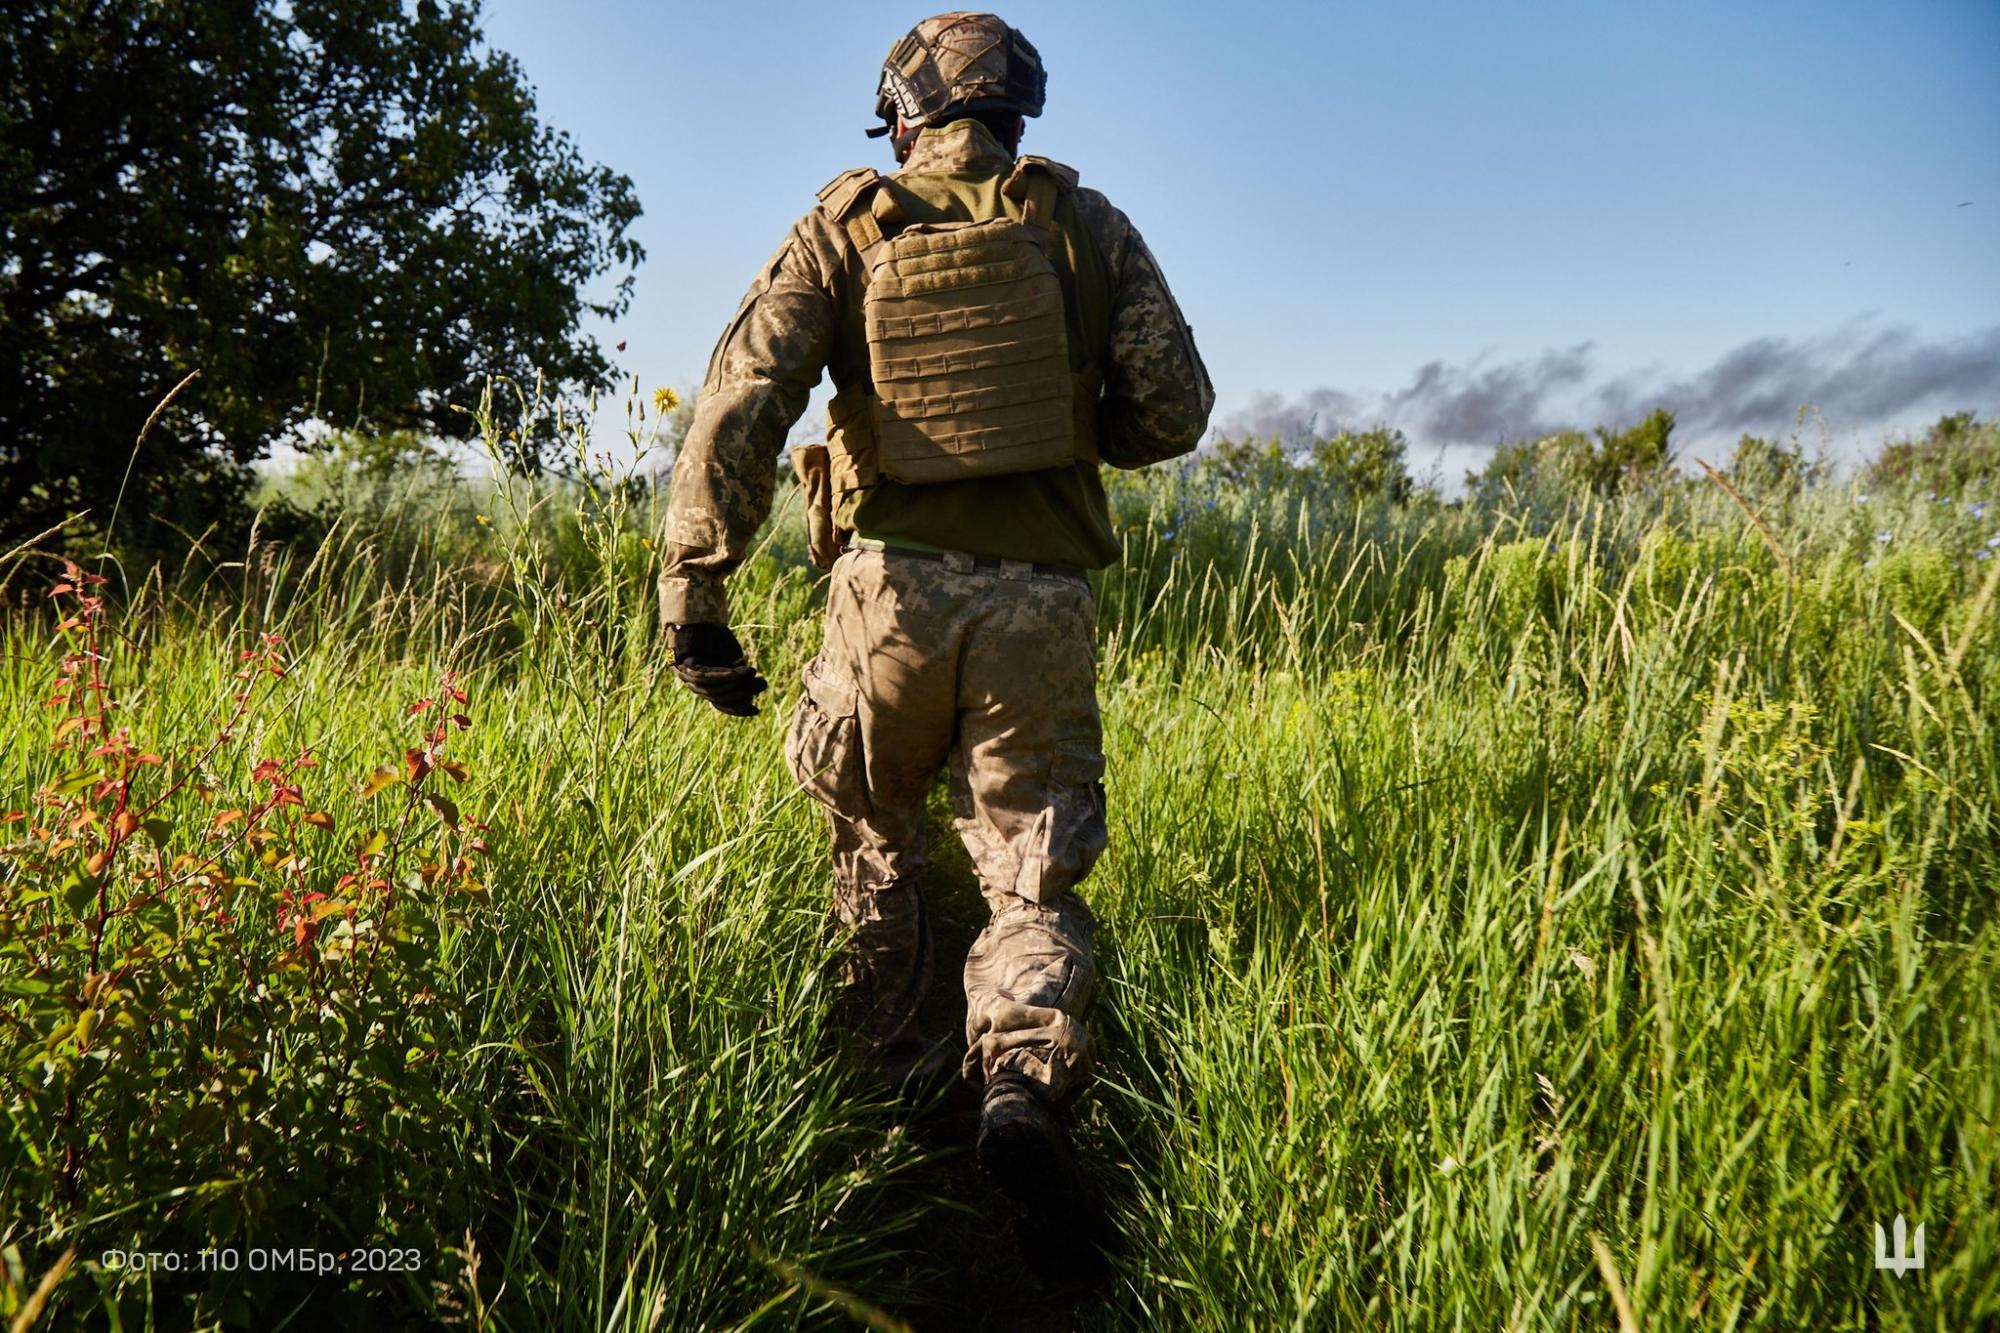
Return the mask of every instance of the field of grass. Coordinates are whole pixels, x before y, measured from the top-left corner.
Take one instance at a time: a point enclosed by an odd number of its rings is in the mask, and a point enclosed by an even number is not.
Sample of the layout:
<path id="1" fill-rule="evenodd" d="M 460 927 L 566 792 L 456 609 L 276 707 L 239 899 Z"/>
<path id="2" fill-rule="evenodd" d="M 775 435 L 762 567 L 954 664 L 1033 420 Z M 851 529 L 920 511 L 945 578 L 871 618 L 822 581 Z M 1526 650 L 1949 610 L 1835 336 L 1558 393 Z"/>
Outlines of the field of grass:
<path id="1" fill-rule="evenodd" d="M 1100 1077 L 1076 1121 L 1125 1239 L 1108 1291 L 1049 1297 L 1017 1271 L 966 1161 L 963 1103 L 913 1114 L 885 1104 L 834 1043 L 821 820 L 785 777 L 779 741 L 824 593 L 789 511 L 732 589 L 739 627 L 775 688 L 756 720 L 721 718 L 675 685 L 652 624 L 650 499 L 642 487 L 470 483 L 407 470 L 330 491 L 309 538 L 49 596 L 56 565 L 12 559 L 0 632 L 0 844 L 1 1313 L 19 1315 L 53 1274 L 40 1327 L 431 1325 L 496 1328 L 1971 1329 L 2000 1322 L 2000 825 L 2000 609 L 1982 486 L 1861 495 L 1846 482 L 1745 496 L 1757 520 L 1710 482 L 1673 479 L 1620 498 L 1351 505 L 1313 486 L 1165 468 L 1120 479 L 1114 495 L 1129 561 L 1101 579 L 1099 625 L 1112 845 L 1084 887 L 1100 922 Z M 951 950 L 976 928 L 977 892 L 942 828 L 932 894 L 944 922 L 936 1022 L 951 1024 Z M 1925 1268 L 1899 1279 L 1873 1265 L 1873 1227 L 1900 1215 L 1925 1228 Z M 321 1272 L 321 1254 L 373 1251 L 378 1271 Z"/>

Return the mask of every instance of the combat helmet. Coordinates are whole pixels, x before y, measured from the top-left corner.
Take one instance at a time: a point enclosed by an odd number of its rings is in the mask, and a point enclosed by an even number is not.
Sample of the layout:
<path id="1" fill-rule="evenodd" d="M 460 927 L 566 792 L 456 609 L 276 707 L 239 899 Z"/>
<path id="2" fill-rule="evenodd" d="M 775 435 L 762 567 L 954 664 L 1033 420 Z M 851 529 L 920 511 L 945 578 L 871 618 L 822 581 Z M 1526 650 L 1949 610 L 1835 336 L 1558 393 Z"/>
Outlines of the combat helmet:
<path id="1" fill-rule="evenodd" d="M 867 132 L 872 138 L 893 133 L 898 116 L 913 129 L 934 123 L 948 112 L 955 115 L 1004 110 L 1035 118 L 1042 113 L 1047 77 L 1037 50 L 1022 34 L 991 13 L 951 12 L 924 19 L 892 47 L 882 67 L 875 112 L 883 123 Z"/>

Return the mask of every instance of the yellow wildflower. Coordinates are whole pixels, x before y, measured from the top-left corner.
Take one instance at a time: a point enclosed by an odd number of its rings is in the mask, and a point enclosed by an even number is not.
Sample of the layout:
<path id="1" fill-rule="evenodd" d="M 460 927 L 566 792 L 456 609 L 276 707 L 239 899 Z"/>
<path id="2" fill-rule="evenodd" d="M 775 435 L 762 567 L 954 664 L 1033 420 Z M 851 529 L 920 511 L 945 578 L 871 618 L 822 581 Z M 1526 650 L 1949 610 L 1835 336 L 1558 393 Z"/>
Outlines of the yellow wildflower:
<path id="1" fill-rule="evenodd" d="M 656 389 L 653 394 L 653 403 L 657 411 L 663 414 L 673 411 L 681 403 L 678 395 L 672 388 L 662 386 Z"/>

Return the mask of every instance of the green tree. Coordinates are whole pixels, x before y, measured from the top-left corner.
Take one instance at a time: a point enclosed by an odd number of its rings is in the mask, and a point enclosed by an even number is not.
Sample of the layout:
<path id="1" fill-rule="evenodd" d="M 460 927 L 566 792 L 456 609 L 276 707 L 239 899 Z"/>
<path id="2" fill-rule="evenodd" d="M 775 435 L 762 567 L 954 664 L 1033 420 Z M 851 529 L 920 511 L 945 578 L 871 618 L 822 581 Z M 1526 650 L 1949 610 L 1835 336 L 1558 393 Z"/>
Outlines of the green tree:
<path id="1" fill-rule="evenodd" d="M 1595 490 L 1608 494 L 1618 489 L 1640 484 L 1665 470 L 1672 458 L 1670 442 L 1676 419 L 1674 413 L 1664 408 L 1657 408 L 1641 421 L 1621 431 L 1613 431 L 1600 426 L 1597 430 L 1599 445 L 1596 461 Z"/>
<path id="2" fill-rule="evenodd" d="M 1975 480 L 2000 478 L 2000 423 L 1980 422 L 1972 411 L 1943 415 L 1921 439 L 1892 441 L 1868 464 L 1865 474 L 1867 485 L 1880 487 L 1921 484 L 1941 493 L 1952 493 Z"/>
<path id="3" fill-rule="evenodd" d="M 1727 470 L 1728 476 L 1739 489 L 1747 493 L 1776 494 L 1798 491 L 1822 481 L 1824 470 L 1818 462 L 1808 462 L 1796 442 L 1780 443 L 1745 432 L 1734 447 Z"/>
<path id="4" fill-rule="evenodd" d="M 1278 436 L 1274 435 L 1264 441 L 1220 439 L 1200 456 L 1200 465 L 1205 472 L 1225 484 L 1244 487 L 1261 486 L 1282 486 L 1297 473 Z"/>
<path id="5" fill-rule="evenodd" d="M 567 135 L 543 126 L 518 63 L 483 46 L 476 0 L 26 0 L 0 29 L 0 434 L 0 535 L 19 538 L 87 508 L 102 526 L 122 490 L 120 526 L 190 520 L 202 527 L 245 491 L 248 463 L 306 421 L 462 437 L 471 427 L 462 411 L 489 375 L 534 378 L 560 394 L 610 381 L 605 353 L 576 330 L 583 314 L 621 314 L 642 249 L 627 233 L 640 210 L 629 178 L 585 161 Z M 166 391 L 196 368 L 202 375 L 174 399 L 135 458 L 134 438 Z"/>
<path id="6" fill-rule="evenodd" d="M 1466 473 L 1468 492 L 1485 501 L 1532 491 L 1555 495 L 1610 494 L 1642 485 L 1665 471 L 1672 458 L 1670 442 L 1676 419 L 1672 412 L 1663 408 L 1621 431 L 1599 426 L 1593 436 L 1571 429 L 1531 441 L 1503 443 L 1481 471 Z"/>
<path id="7" fill-rule="evenodd" d="M 1401 430 L 1380 426 L 1363 432 L 1343 431 L 1329 439 L 1315 441 L 1310 450 L 1316 468 L 1353 498 L 1382 498 L 1398 503 L 1408 500 L 1412 487 L 1406 464 L 1408 442 Z"/>

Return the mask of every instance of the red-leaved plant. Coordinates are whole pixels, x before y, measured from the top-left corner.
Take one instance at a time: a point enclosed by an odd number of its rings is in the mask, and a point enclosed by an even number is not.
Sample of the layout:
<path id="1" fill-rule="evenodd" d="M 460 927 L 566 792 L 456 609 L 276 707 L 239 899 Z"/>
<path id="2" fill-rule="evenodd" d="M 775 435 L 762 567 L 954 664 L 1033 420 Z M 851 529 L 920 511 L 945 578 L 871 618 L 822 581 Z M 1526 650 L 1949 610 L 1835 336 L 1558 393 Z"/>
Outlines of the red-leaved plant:
<path id="1" fill-rule="evenodd" d="M 402 756 L 353 784 L 354 827 L 343 836 L 333 813 L 310 797 L 320 760 L 307 748 L 286 756 L 239 757 L 238 737 L 287 676 L 282 637 L 265 633 L 239 654 L 232 697 L 218 708 L 214 733 L 195 746 L 143 745 L 123 718 L 101 577 L 70 565 L 54 588 L 61 651 L 47 703 L 56 774 L 20 808 L 0 813 L 0 1158 L 14 1214 L 0 1240 L 55 1255 L 75 1243 L 86 1256 L 129 1245 L 199 1249 L 293 1227 L 300 1243 L 429 1245 L 456 1232 L 440 1203 L 451 1184 L 422 1178 L 427 1160 L 447 1171 L 461 1122 L 429 1070 L 458 1018 L 438 947 L 440 931 L 466 928 L 463 906 L 487 900 L 474 863 L 488 853 L 485 826 L 439 789 L 440 776 L 464 784 L 472 774 L 447 748 L 473 722 L 465 685 L 450 671 L 404 713 L 421 730 Z M 224 1315 L 285 1274 L 185 1274 L 190 1301 Z M 97 1273 L 110 1298 L 134 1274 Z"/>

